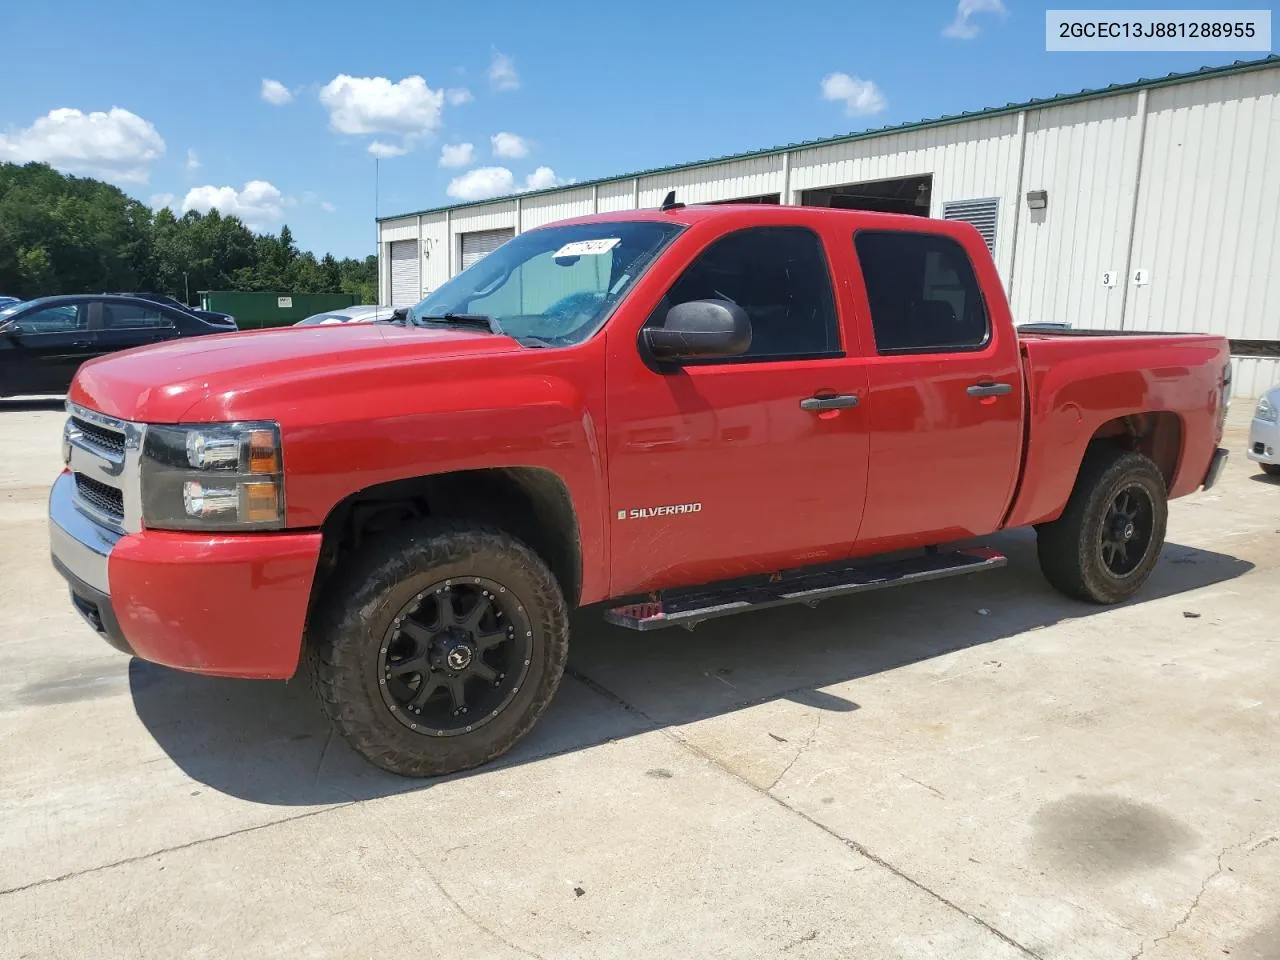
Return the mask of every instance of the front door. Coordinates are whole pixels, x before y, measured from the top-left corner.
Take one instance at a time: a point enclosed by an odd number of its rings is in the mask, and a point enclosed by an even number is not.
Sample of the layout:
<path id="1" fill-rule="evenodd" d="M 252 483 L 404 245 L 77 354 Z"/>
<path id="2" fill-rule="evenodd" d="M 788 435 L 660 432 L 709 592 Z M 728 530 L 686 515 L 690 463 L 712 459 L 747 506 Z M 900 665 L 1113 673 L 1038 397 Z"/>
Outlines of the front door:
<path id="1" fill-rule="evenodd" d="M 607 435 L 611 537 L 611 595 L 618 596 L 675 585 L 696 584 L 837 559 L 847 554 L 857 534 L 865 486 L 867 434 L 859 408 L 815 409 L 804 401 L 820 397 L 862 398 L 867 384 L 862 360 L 846 355 L 840 315 L 848 308 L 834 296 L 823 239 L 800 225 L 743 229 L 714 239 L 696 254 L 644 323 L 661 325 L 669 307 L 695 299 L 731 299 L 745 310 L 752 324 L 752 344 L 746 356 L 662 368 L 646 358 L 638 342 L 638 320 L 609 328 Z"/>
<path id="2" fill-rule="evenodd" d="M 0 388 L 6 394 L 65 394 L 80 364 L 94 354 L 94 334 L 89 328 L 87 303 L 62 303 L 21 314 L 7 330 L 6 342 L 0 356 L 3 360 Z"/>
<path id="3" fill-rule="evenodd" d="M 997 530 L 1008 507 L 1019 470 L 1022 445 L 1024 392 L 1018 343 L 1003 299 L 985 303 L 974 267 L 977 262 L 987 289 L 998 290 L 1000 281 L 977 236 L 962 239 L 975 246 L 973 258 L 958 239 L 941 233 L 863 230 L 855 235 L 854 246 L 867 297 L 860 314 L 869 313 L 876 355 L 868 360 L 869 393 L 866 408 L 870 441 L 866 511 L 855 552 L 864 555 L 965 539 Z"/>

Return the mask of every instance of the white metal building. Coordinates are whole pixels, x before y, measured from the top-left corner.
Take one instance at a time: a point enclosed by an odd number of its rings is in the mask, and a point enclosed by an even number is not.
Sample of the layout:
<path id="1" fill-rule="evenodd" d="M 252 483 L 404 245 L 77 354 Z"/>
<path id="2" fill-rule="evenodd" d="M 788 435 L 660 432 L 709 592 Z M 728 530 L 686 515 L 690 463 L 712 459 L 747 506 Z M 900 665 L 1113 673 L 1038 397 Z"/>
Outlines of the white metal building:
<path id="1" fill-rule="evenodd" d="M 1280 56 L 1266 58 L 834 138 L 614 177 L 487 201 L 453 205 L 379 220 L 380 301 L 409 306 L 519 231 L 573 216 L 659 205 L 669 189 L 684 203 L 743 201 L 882 209 L 972 221 L 989 241 L 1018 322 L 1068 322 L 1077 327 L 1214 332 L 1232 339 L 1236 396 L 1252 397 L 1280 380 Z"/>

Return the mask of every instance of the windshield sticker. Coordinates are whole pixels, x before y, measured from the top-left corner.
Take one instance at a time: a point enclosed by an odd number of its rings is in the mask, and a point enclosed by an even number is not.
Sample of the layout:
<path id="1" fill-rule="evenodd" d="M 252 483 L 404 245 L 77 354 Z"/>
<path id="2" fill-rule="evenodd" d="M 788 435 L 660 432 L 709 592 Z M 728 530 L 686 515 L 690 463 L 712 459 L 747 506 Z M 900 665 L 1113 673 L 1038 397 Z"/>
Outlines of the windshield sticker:
<path id="1" fill-rule="evenodd" d="M 574 257 L 603 255 L 620 243 L 620 238 L 604 238 L 569 242 L 563 246 L 553 255 L 553 259 L 569 258 Z"/>

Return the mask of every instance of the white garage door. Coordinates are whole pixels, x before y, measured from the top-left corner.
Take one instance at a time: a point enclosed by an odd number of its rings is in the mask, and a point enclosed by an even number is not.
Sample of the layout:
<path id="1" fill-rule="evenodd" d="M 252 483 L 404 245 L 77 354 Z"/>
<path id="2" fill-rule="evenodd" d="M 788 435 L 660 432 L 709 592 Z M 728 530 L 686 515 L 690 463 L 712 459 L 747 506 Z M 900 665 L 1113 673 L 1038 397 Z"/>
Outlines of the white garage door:
<path id="1" fill-rule="evenodd" d="M 391 304 L 397 307 L 415 305 L 421 298 L 417 239 L 390 242 L 391 282 Z"/>
<path id="2" fill-rule="evenodd" d="M 465 270 L 499 247 L 514 236 L 514 230 L 509 228 L 497 230 L 467 233 L 461 235 L 461 269 Z"/>

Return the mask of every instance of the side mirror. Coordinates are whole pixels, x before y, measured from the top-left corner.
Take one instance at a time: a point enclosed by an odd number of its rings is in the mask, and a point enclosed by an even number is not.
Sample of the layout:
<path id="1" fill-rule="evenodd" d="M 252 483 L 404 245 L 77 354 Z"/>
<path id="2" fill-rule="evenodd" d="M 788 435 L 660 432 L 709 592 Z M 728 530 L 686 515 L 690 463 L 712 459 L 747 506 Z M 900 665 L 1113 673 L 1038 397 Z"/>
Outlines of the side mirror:
<path id="1" fill-rule="evenodd" d="M 643 329 L 644 343 L 655 359 L 662 361 L 676 361 L 685 359 L 731 357 L 743 355 L 750 347 L 752 336 L 750 321 L 745 311 L 738 305 L 723 299 L 707 299 L 686 302 L 674 306 L 667 312 L 663 326 Z"/>
<path id="2" fill-rule="evenodd" d="M 408 308 L 401 307 L 393 310 L 390 318 L 392 322 L 403 322 L 407 320 L 408 312 Z"/>

